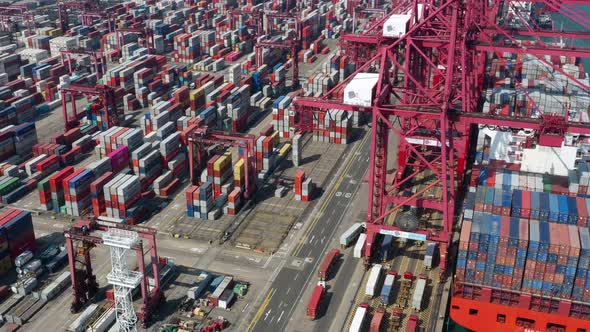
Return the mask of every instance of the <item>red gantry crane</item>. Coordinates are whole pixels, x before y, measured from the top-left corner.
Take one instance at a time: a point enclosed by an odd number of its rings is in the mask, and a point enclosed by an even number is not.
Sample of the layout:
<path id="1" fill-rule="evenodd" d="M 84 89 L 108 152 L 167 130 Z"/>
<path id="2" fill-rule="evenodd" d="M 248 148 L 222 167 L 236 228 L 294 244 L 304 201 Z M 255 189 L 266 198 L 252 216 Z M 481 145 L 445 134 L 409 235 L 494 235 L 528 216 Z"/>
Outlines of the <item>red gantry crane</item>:
<path id="1" fill-rule="evenodd" d="M 0 6 L 0 23 L 5 24 L 10 24 L 24 22 L 26 23 L 27 31 L 28 35 L 32 34 L 32 28 L 35 28 L 34 14 L 30 13 L 26 6 L 16 5 L 10 6 Z"/>
<path id="2" fill-rule="evenodd" d="M 287 14 L 272 12 L 265 12 L 263 16 L 264 32 L 267 36 L 271 36 L 275 26 L 273 23 L 275 19 L 279 19 L 293 26 L 295 33 L 294 38 L 288 38 L 284 40 L 276 41 L 268 39 L 259 40 L 256 44 L 255 49 L 255 55 L 256 65 L 258 68 L 264 64 L 262 55 L 264 49 L 277 49 L 289 50 L 292 64 L 291 66 L 292 88 L 295 89 L 299 87 L 299 74 L 297 54 L 301 46 L 302 34 L 302 29 L 300 20 L 297 13 Z"/>
<path id="3" fill-rule="evenodd" d="M 256 187 L 255 180 L 256 166 L 255 143 L 255 136 L 248 134 L 244 134 L 233 132 L 227 132 L 211 130 L 206 127 L 201 127 L 197 124 L 184 131 L 182 137 L 184 145 L 188 146 L 189 170 L 190 180 L 192 184 L 197 184 L 199 177 L 197 172 L 206 168 L 207 157 L 205 154 L 208 146 L 218 145 L 224 147 L 236 147 L 244 150 L 243 154 L 245 170 L 245 184 L 244 197 L 247 199 L 252 196 Z"/>
<path id="4" fill-rule="evenodd" d="M 99 80 L 106 71 L 106 59 L 102 53 L 98 51 L 89 51 L 79 48 L 71 49 L 61 48 L 60 53 L 62 66 L 64 64 L 66 57 L 67 59 L 69 73 L 73 72 L 71 55 L 88 55 L 91 57 L 92 65 Z M 98 69 L 100 64 L 100 70 Z"/>
<path id="5" fill-rule="evenodd" d="M 76 106 L 76 96 L 81 94 L 90 97 L 98 97 L 99 102 L 103 110 L 103 122 L 105 126 L 105 130 L 118 124 L 120 115 L 117 109 L 115 94 L 114 89 L 105 85 L 99 84 L 94 87 L 88 87 L 71 84 L 68 88 L 61 88 L 61 97 L 62 107 L 65 129 L 67 131 L 77 126 L 78 122 L 78 114 Z M 66 98 L 69 94 L 73 113 L 71 119 L 68 115 L 67 103 Z"/>
<path id="6" fill-rule="evenodd" d="M 321 98 L 297 98 L 294 102 L 299 121 L 295 126 L 302 132 L 318 130 L 312 122 L 314 113 L 335 109 L 357 112 L 369 112 L 372 117 L 370 165 L 369 171 L 370 193 L 368 198 L 367 235 L 365 254 L 368 263 L 373 252 L 373 244 L 378 233 L 417 240 L 437 241 L 440 245 L 440 266 L 443 274 L 448 268 L 448 248 L 451 242 L 455 219 L 456 203 L 466 167 L 472 126 L 479 125 L 533 130 L 538 145 L 561 146 L 565 133 L 590 134 L 590 124 L 571 121 L 566 110 L 565 115 L 558 115 L 541 105 L 534 106 L 539 116 L 512 114 L 507 116 L 492 112 L 482 112 L 482 93 L 486 76 L 486 60 L 489 54 L 500 55 L 504 52 L 532 55 L 586 91 L 590 91 L 589 86 L 546 58 L 564 56 L 590 58 L 590 48 L 540 41 L 541 37 L 559 40 L 580 38 L 587 39 L 590 28 L 589 14 L 583 13 L 573 5 L 588 2 L 572 1 L 535 0 L 583 27 L 584 31 L 547 31 L 525 21 L 519 29 L 501 27 L 496 21 L 499 3 L 482 0 L 424 0 L 414 0 L 408 5 L 399 5 L 381 21 L 383 28 L 368 28 L 375 34 L 349 35 L 342 39 L 351 47 L 345 47 L 345 53 L 352 48 L 366 47 L 368 55 L 376 54 L 363 59 L 362 54 L 349 54 L 357 64 L 357 70 Z M 442 213 L 442 225 L 421 224 L 418 229 L 409 230 L 388 222 L 389 215 L 405 206 L 431 209 Z M 347 85 L 357 83 L 362 75 L 373 90 L 369 105 L 353 102 L 354 91 L 346 91 Z M 418 176 L 426 171 L 431 172 L 435 179 L 417 192 L 407 190 L 419 182 Z M 388 164 L 390 153 L 397 153 L 398 162 L 396 166 Z M 387 171 L 397 168 L 393 182 L 386 181 Z M 513 36 L 529 36 L 536 40 L 528 42 L 517 41 Z M 389 138 L 394 134 L 398 139 L 398 146 L 391 146 Z M 515 90 L 521 89 L 520 79 L 515 78 Z M 439 188 L 438 197 L 430 194 L 432 188 Z"/>
<path id="7" fill-rule="evenodd" d="M 98 286 L 95 275 L 93 273 L 90 252 L 92 248 L 103 243 L 103 239 L 98 235 L 92 235 L 93 232 L 104 232 L 111 228 L 115 228 L 137 232 L 140 238 L 147 241 L 154 281 L 154 288 L 149 287 L 148 277 L 144 257 L 145 251 L 142 243 L 133 248 L 136 252 L 139 271 L 142 275 L 140 286 L 142 300 L 138 317 L 144 327 L 153 316 L 158 305 L 165 299 L 160 286 L 160 259 L 157 253 L 156 240 L 156 230 L 145 226 L 131 225 L 95 220 L 81 220 L 64 232 L 69 263 L 73 294 L 71 309 L 72 313 L 78 312 L 98 291 Z"/>

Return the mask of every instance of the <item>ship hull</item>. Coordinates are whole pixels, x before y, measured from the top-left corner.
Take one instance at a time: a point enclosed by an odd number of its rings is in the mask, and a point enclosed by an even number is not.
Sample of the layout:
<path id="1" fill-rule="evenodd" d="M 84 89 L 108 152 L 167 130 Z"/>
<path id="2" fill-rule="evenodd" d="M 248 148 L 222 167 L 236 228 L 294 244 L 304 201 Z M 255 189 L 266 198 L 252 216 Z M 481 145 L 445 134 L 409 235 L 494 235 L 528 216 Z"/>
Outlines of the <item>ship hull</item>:
<path id="1" fill-rule="evenodd" d="M 452 320 L 463 327 L 476 332 L 485 332 L 489 331 L 500 332 L 551 332 L 555 331 L 564 332 L 590 331 L 590 321 L 582 319 L 562 316 L 555 314 L 543 313 L 515 307 L 511 307 L 490 303 L 486 303 L 474 300 L 453 296 L 451 300 L 450 316 Z M 532 321 L 534 325 L 528 328 L 517 323 L 517 319 Z M 504 319 L 504 323 L 498 322 L 498 319 Z"/>

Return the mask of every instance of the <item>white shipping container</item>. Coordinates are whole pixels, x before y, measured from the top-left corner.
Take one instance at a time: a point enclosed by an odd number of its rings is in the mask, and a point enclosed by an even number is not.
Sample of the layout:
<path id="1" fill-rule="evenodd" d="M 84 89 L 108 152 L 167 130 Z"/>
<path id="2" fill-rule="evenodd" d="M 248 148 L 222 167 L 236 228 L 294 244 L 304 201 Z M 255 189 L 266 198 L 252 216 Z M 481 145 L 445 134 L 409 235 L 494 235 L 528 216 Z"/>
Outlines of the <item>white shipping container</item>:
<path id="1" fill-rule="evenodd" d="M 361 223 L 355 223 L 343 233 L 340 238 L 340 246 L 345 247 L 349 246 L 352 241 L 358 234 L 362 232 L 363 224 Z"/>
<path id="2" fill-rule="evenodd" d="M 358 258 L 362 258 L 364 245 L 365 245 L 366 237 L 367 237 L 366 233 L 361 233 L 359 236 L 353 251 L 353 257 Z"/>
<path id="3" fill-rule="evenodd" d="M 412 308 L 415 310 L 420 311 L 421 309 L 423 297 L 427 279 L 419 278 L 416 284 L 416 285 L 412 300 Z"/>
<path id="4" fill-rule="evenodd" d="M 376 295 L 377 293 L 377 288 L 379 280 L 381 276 L 382 269 L 382 265 L 378 264 L 375 264 L 371 269 L 371 270 L 365 290 L 365 294 L 368 296 L 372 297 Z"/>
<path id="5" fill-rule="evenodd" d="M 361 306 L 357 307 L 354 317 L 349 329 L 349 332 L 361 332 L 367 315 L 367 307 L 361 305 Z"/>

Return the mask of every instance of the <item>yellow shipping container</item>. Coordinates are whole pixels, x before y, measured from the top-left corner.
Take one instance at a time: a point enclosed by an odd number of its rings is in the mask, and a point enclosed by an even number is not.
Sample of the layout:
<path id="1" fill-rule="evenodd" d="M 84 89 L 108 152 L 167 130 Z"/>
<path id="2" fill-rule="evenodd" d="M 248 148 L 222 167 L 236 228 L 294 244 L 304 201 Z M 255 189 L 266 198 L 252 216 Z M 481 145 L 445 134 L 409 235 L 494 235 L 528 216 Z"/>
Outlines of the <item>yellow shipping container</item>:
<path id="1" fill-rule="evenodd" d="M 9 272 L 12 267 L 12 264 L 11 259 L 9 254 L 5 254 L 7 255 L 2 258 L 0 258 L 0 276 L 4 275 L 8 272 Z"/>
<path id="2" fill-rule="evenodd" d="M 190 92 L 190 100 L 193 101 L 197 99 L 199 97 L 203 95 L 204 95 L 204 91 L 203 87 L 201 87 L 197 89 Z"/>
<path id="3" fill-rule="evenodd" d="M 241 179 L 244 177 L 245 171 L 245 166 L 244 159 L 239 159 L 234 166 L 234 178 L 237 179 Z"/>
<path id="4" fill-rule="evenodd" d="M 282 157 L 286 157 L 287 155 L 291 150 L 291 144 L 289 143 L 285 143 L 281 148 L 279 151 L 279 156 Z"/>
<path id="5" fill-rule="evenodd" d="M 276 146 L 278 144 L 279 140 L 279 133 L 278 131 L 274 131 L 271 135 L 270 138 L 271 136 L 272 147 Z"/>
<path id="6" fill-rule="evenodd" d="M 222 172 L 228 169 L 228 167 L 231 163 L 231 157 L 227 155 L 222 155 L 217 159 L 213 165 L 214 172 L 215 171 L 217 171 Z"/>

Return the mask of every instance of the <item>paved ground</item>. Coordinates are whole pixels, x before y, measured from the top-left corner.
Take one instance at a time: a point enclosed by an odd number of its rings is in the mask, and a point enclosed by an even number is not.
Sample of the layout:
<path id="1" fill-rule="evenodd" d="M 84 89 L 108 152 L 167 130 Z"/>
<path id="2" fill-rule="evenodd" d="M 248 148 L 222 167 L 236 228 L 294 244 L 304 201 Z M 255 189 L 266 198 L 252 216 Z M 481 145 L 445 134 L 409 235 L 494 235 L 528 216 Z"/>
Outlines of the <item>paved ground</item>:
<path id="1" fill-rule="evenodd" d="M 355 146 L 351 156 L 344 165 L 344 172 L 338 177 L 334 186 L 328 193 L 318 211 L 314 211 L 312 220 L 301 240 L 295 248 L 291 256 L 284 261 L 284 265 L 274 280 L 258 311 L 246 328 L 246 331 L 283 331 L 288 325 L 293 326 L 292 315 L 296 306 L 309 283 L 315 276 L 316 270 L 338 226 L 347 212 L 348 207 L 352 201 L 352 197 L 361 184 L 358 180 L 362 178 L 367 168 L 370 143 L 369 136 L 367 134 L 364 139 Z"/>

